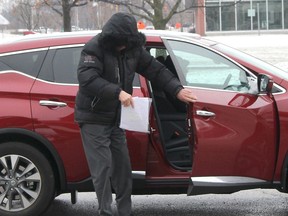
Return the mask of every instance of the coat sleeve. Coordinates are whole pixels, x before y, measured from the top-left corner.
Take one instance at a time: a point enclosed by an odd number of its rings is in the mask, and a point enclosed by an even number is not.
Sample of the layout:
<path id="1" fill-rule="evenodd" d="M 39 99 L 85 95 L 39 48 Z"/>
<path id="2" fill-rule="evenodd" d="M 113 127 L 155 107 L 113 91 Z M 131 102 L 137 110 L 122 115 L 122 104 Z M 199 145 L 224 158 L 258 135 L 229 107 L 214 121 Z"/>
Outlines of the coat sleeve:
<path id="1" fill-rule="evenodd" d="M 172 96 L 175 98 L 178 93 L 183 87 L 178 78 L 169 70 L 162 64 L 156 60 L 152 55 L 143 48 L 141 52 L 137 68 L 137 72 L 152 82 L 157 85 L 158 88 L 162 89 L 167 92 Z"/>
<path id="2" fill-rule="evenodd" d="M 78 74 L 79 88 L 87 94 L 100 98 L 111 99 L 118 99 L 119 94 L 121 90 L 118 85 L 103 78 L 103 71 L 104 73 L 103 64 L 103 57 L 98 53 L 93 50 L 89 49 L 89 46 L 85 46 L 81 53 L 80 62 L 79 62 L 77 74 Z"/>

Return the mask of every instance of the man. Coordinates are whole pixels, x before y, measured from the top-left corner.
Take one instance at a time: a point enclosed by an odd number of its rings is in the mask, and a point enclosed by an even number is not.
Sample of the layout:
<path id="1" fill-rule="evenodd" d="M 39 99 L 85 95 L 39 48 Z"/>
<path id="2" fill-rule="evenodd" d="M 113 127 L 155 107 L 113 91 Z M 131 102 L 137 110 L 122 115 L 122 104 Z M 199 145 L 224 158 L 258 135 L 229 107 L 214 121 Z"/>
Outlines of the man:
<path id="1" fill-rule="evenodd" d="M 84 148 L 97 197 L 99 206 L 98 211 L 101 216 L 107 215 L 113 215 L 111 208 L 112 199 L 111 184 L 112 184 L 116 197 L 117 208 L 119 216 L 127 216 L 131 215 L 131 201 L 132 179 L 130 160 L 126 141 L 125 132 L 119 126 L 121 104 L 125 106 L 133 106 L 132 92 L 133 88 L 132 84 L 135 72 L 139 73 L 148 79 L 155 82 L 161 88 L 180 100 L 186 102 L 192 102 L 196 99 L 189 89 L 184 89 L 176 77 L 167 69 L 150 55 L 143 47 L 146 40 L 145 36 L 137 30 L 137 23 L 135 19 L 132 15 L 125 13 L 115 13 L 104 26 L 101 33 L 92 38 L 84 47 L 81 56 L 78 69 L 79 90 L 76 98 L 75 115 L 75 119 L 79 124 Z"/>

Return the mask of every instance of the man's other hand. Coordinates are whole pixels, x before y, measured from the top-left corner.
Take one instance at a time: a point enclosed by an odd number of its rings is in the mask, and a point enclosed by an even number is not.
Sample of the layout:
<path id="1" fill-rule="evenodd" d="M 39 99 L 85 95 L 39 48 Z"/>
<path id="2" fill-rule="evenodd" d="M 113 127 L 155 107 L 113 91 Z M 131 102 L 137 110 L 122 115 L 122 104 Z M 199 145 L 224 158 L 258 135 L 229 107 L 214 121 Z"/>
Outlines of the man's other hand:
<path id="1" fill-rule="evenodd" d="M 198 99 L 197 98 L 192 92 L 192 90 L 185 88 L 183 89 L 181 89 L 176 96 L 179 100 L 185 102 L 185 103 L 194 102 Z"/>

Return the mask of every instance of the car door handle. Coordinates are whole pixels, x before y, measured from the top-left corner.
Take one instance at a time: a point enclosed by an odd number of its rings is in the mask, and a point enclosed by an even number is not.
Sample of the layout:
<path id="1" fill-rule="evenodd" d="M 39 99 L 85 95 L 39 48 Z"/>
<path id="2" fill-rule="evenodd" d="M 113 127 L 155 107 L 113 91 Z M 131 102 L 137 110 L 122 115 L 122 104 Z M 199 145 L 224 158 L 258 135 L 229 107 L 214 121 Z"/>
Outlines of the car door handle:
<path id="1" fill-rule="evenodd" d="M 54 107 L 66 107 L 67 105 L 67 103 L 54 101 L 46 100 L 40 100 L 39 103 L 41 106 Z"/>
<path id="2" fill-rule="evenodd" d="M 217 115 L 215 113 L 203 110 L 197 110 L 196 113 L 198 116 L 208 117 L 212 117 Z"/>

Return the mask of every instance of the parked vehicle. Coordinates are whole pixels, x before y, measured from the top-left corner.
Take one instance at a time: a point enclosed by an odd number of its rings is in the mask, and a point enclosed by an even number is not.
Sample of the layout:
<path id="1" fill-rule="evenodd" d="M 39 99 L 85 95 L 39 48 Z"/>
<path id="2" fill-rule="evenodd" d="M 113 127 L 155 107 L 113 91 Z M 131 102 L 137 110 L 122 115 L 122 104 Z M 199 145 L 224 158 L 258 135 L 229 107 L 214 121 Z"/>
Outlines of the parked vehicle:
<path id="1" fill-rule="evenodd" d="M 288 142 L 288 74 L 262 61 L 231 48 L 190 33 L 159 31 L 145 32 L 147 36 L 146 49 L 178 76 L 183 85 L 191 89 L 198 98 L 197 102 L 187 105 L 175 100 L 159 89 L 153 88 L 153 84 L 140 75 L 135 75 L 133 96 L 153 98 L 150 116 L 150 134 L 127 131 L 127 137 L 133 172 L 134 183 L 133 194 L 171 194 L 186 193 L 190 195 L 213 193 L 232 193 L 240 190 L 256 188 L 274 188 L 282 192 L 287 192 Z M 36 216 L 45 211 L 57 195 L 64 193 L 71 193 L 72 203 L 76 202 L 76 192 L 94 191 L 83 150 L 78 126 L 74 121 L 74 100 L 78 88 L 77 79 L 77 67 L 82 46 L 98 32 L 76 32 L 56 34 L 25 36 L 0 45 L 0 216 Z"/>

